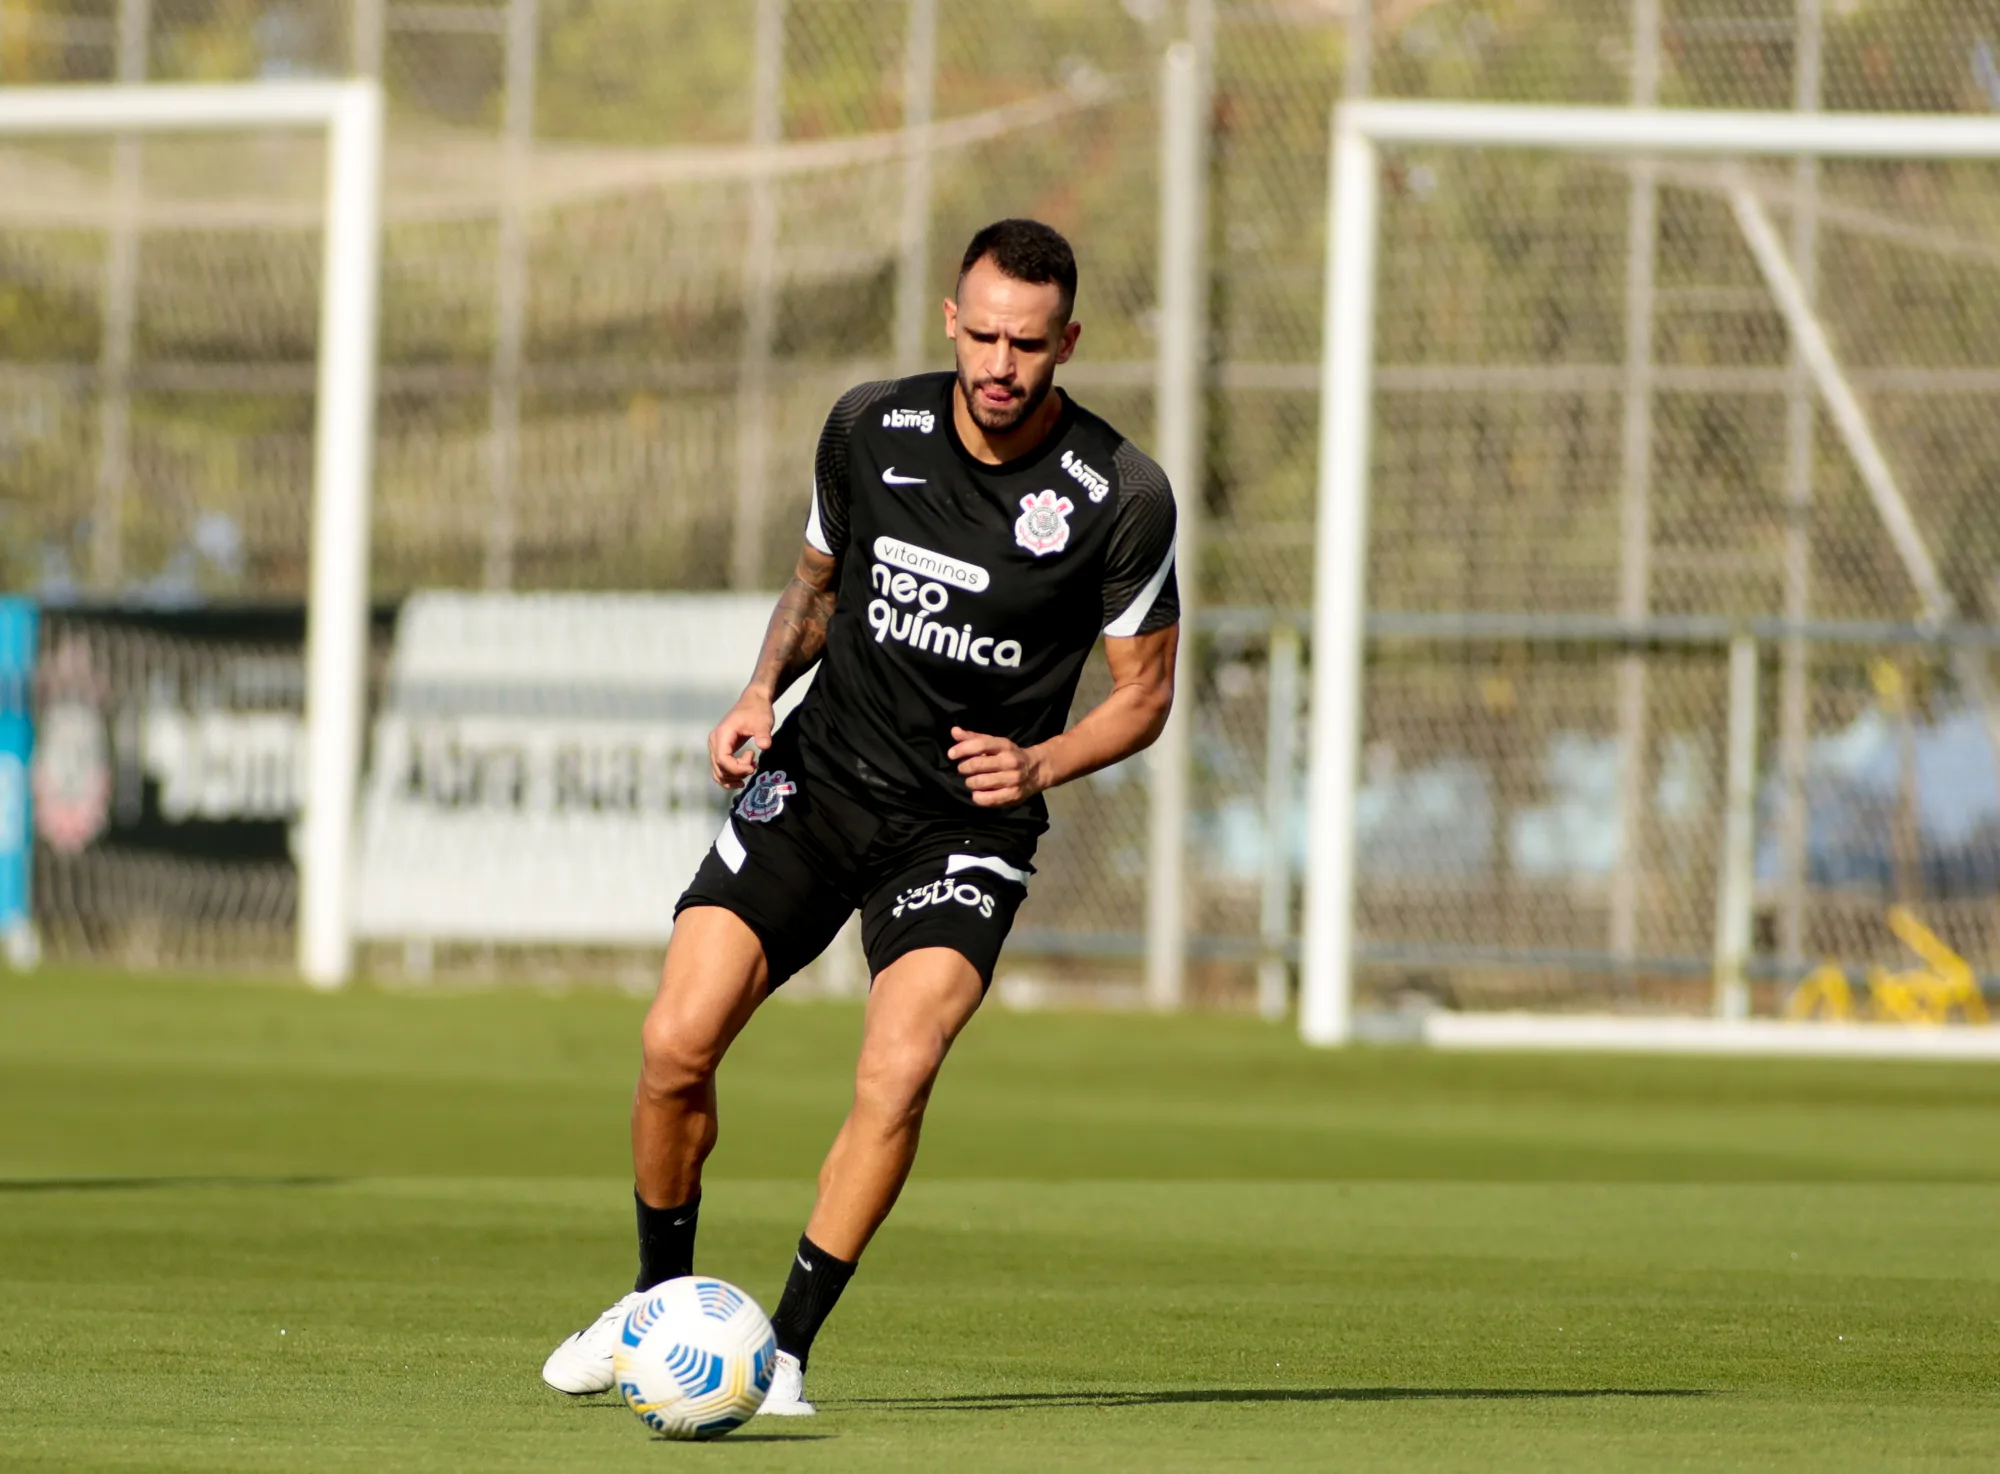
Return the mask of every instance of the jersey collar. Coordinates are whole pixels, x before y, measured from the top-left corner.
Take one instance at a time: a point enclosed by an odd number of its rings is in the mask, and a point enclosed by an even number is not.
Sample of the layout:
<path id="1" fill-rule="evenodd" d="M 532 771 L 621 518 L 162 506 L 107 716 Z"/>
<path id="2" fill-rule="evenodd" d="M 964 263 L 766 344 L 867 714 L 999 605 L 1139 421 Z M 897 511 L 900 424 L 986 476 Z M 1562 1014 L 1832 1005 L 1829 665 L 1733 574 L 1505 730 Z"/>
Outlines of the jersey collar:
<path id="1" fill-rule="evenodd" d="M 988 463 L 972 455 L 963 443 L 956 429 L 954 406 L 956 374 L 947 376 L 944 419 L 947 441 L 962 463 L 978 472 L 989 475 L 1002 476 L 1025 470 L 1046 458 L 1058 447 L 1074 423 L 1078 412 L 1077 403 L 1058 386 L 1050 391 L 1061 398 L 1062 411 L 1043 440 L 1021 455 L 1000 463 Z"/>

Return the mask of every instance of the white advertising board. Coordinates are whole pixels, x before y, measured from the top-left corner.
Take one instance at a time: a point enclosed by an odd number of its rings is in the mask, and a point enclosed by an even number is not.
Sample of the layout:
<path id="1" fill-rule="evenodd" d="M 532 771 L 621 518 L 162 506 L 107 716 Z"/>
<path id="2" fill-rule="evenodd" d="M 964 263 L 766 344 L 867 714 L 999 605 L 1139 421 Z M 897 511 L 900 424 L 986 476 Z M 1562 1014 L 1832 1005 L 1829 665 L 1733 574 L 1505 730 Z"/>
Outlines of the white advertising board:
<path id="1" fill-rule="evenodd" d="M 362 938 L 641 946 L 665 941 L 673 907 L 721 825 L 728 799 L 708 777 L 707 734 L 737 696 L 751 671 L 775 598 L 771 595 L 610 595 L 433 593 L 411 596 L 399 615 L 386 694 L 375 728 L 362 807 L 355 931 Z"/>

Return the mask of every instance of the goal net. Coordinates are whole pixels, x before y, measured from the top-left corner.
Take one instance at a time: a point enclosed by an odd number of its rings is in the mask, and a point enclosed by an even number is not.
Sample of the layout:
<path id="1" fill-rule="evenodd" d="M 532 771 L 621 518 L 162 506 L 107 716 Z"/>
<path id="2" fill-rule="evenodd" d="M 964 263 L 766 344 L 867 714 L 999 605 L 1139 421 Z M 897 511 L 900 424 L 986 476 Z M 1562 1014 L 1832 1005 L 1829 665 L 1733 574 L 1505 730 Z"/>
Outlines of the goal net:
<path id="1" fill-rule="evenodd" d="M 1982 1016 L 1978 980 L 2000 968 L 2000 724 L 1989 658 L 2000 610 L 2000 524 L 1992 517 L 2000 396 L 1992 349 L 2000 281 L 2000 119 L 1726 114 L 1366 102 L 1341 108 L 1335 132 L 1314 666 L 1314 771 L 1355 776 L 1314 787 L 1303 1029 L 1331 1041 L 1383 1009 L 1960 1020 Z"/>

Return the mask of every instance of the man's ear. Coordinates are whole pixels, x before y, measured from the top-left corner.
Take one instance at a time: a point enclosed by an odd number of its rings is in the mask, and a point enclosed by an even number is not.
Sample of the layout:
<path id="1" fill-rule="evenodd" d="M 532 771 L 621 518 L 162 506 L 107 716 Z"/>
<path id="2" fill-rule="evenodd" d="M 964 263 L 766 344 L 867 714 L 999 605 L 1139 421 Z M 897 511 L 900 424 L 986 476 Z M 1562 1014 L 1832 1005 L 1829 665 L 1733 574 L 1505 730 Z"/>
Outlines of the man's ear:
<path id="1" fill-rule="evenodd" d="M 955 300 L 947 298 L 942 303 L 945 326 L 946 338 L 955 340 L 958 309 Z"/>
<path id="2" fill-rule="evenodd" d="M 1058 364 L 1067 363 L 1074 351 L 1082 329 L 1082 324 L 1074 321 L 1065 325 L 1062 334 L 1061 344 L 1056 360 Z"/>

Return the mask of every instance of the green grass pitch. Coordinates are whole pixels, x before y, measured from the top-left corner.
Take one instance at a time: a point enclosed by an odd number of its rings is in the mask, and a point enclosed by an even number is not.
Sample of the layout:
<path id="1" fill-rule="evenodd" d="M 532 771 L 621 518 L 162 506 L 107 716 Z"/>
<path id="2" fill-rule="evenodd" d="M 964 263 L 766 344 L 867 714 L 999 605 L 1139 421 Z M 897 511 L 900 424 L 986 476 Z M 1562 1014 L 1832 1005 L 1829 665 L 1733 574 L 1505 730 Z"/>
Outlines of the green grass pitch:
<path id="1" fill-rule="evenodd" d="M 52 973 L 0 982 L 0 1466 L 10 1471 L 211 1470 L 329 1471 L 1511 1469 L 1995 1470 L 2000 1454 L 2000 1072 L 1977 1066 L 1443 1057 L 1389 1049 L 1315 1055 L 1266 1025 L 1216 1018 L 981 1016 L 946 1069 L 916 1177 L 818 1346 L 809 1387 L 825 1415 L 696 1447 L 655 1442 L 614 1396 L 570 1402 L 539 1384 L 539 1359 L 630 1282 L 632 1248 L 624 1127 L 640 1003 L 614 994 L 347 992 Z M 724 1135 L 707 1183 L 699 1263 L 772 1304 L 844 1098 L 860 1017 L 853 1006 L 777 1003 L 755 1022 L 724 1070 Z"/>

